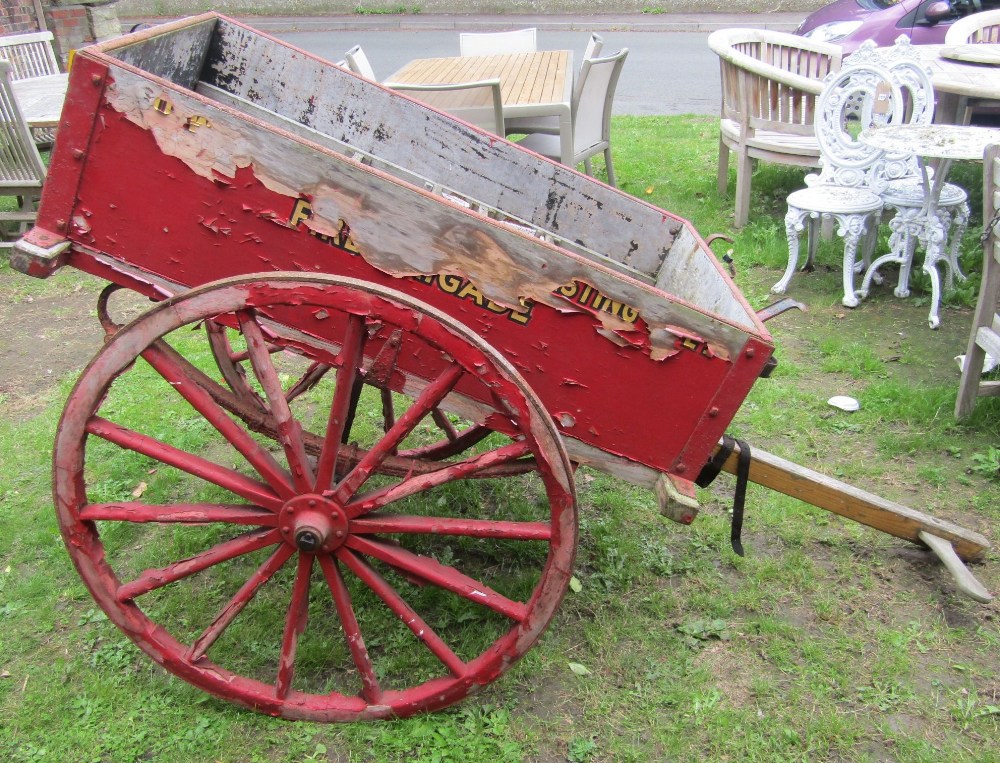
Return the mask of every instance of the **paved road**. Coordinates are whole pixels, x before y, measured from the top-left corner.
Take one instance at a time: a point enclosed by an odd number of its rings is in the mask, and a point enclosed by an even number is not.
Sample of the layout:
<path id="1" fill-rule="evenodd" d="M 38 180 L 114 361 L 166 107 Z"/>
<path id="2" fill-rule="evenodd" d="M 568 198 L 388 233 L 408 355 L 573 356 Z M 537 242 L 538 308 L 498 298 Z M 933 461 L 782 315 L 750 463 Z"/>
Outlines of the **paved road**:
<path id="1" fill-rule="evenodd" d="M 687 113 L 717 115 L 721 109 L 718 59 L 707 47 L 706 40 L 710 30 L 727 27 L 762 27 L 791 32 L 807 13 L 735 14 L 717 13 L 679 14 L 516 15 L 497 16 L 454 14 L 426 15 L 363 15 L 300 17 L 247 17 L 240 20 L 327 59 L 339 61 L 352 45 L 361 44 L 381 81 L 414 58 L 458 55 L 458 31 L 487 31 L 535 26 L 540 49 L 572 49 L 579 64 L 591 29 L 602 34 L 608 53 L 627 46 L 630 53 L 622 72 L 614 103 L 615 114 L 649 115 Z M 155 19 L 123 19 L 123 28 L 128 30 L 133 23 Z"/>
<path id="2" fill-rule="evenodd" d="M 612 52 L 624 47 L 629 47 L 629 55 L 622 72 L 614 104 L 615 114 L 649 115 L 660 114 L 718 114 L 720 107 L 720 92 L 718 58 L 706 47 L 707 32 L 672 32 L 608 31 L 601 33 L 605 41 L 605 51 Z M 405 30 L 284 31 L 274 30 L 273 34 L 305 50 L 332 60 L 339 60 L 351 46 L 360 44 L 371 62 L 378 78 L 382 81 L 413 58 L 458 55 L 458 33 L 454 30 L 425 30 L 418 33 Z M 573 49 L 576 63 L 581 60 L 588 35 L 583 31 L 551 31 L 542 28 L 538 34 L 539 49 Z"/>

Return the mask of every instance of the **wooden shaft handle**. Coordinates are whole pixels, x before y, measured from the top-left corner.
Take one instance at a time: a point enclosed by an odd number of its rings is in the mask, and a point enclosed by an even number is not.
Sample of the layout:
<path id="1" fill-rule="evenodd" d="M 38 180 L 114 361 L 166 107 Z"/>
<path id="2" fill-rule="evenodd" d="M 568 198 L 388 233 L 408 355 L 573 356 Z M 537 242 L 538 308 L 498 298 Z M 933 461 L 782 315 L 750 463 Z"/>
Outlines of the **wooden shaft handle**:
<path id="1" fill-rule="evenodd" d="M 948 541 L 963 560 L 974 560 L 982 556 L 990 547 L 989 541 L 980 534 L 944 520 L 930 516 L 867 492 L 754 447 L 748 480 L 890 534 L 926 546 L 920 535 L 923 530 Z M 737 445 L 722 468 L 729 473 L 736 473 L 739 450 Z"/>

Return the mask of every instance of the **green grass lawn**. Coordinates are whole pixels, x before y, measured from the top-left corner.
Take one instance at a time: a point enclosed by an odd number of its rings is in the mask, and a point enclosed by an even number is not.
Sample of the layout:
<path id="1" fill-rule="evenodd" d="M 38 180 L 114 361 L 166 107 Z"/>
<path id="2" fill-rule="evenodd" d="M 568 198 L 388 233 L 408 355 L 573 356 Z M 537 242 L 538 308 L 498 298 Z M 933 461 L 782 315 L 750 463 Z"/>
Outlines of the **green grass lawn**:
<path id="1" fill-rule="evenodd" d="M 541 642 L 503 677 L 457 707 L 404 721 L 332 725 L 276 720 L 221 702 L 163 671 L 108 622 L 76 575 L 59 535 L 50 496 L 51 454 L 58 417 L 84 358 L 58 366 L 47 384 L 0 386 L 0 575 L 0 761 L 161 762 L 396 761 L 871 761 L 1000 761 L 1000 619 L 996 603 L 982 606 L 958 595 L 941 565 L 918 548 L 756 486 L 749 489 L 743 559 L 729 550 L 730 477 L 700 492 L 702 513 L 690 528 L 661 518 L 653 494 L 602 474 L 579 469 L 580 537 L 574 584 Z M 957 423 L 952 416 L 958 376 L 952 356 L 963 352 L 978 284 L 981 166 L 956 166 L 952 179 L 969 189 L 974 217 L 963 245 L 963 266 L 971 279 L 946 298 L 939 332 L 926 328 L 927 284 L 917 277 L 912 298 L 898 301 L 884 285 L 854 311 L 841 308 L 838 241 L 823 244 L 815 273 L 796 275 L 789 294 L 810 306 L 769 322 L 777 343 L 778 370 L 753 388 L 732 429 L 753 445 L 997 539 L 1000 498 L 1000 399 L 983 400 L 970 420 Z M 615 163 L 622 190 L 691 220 L 701 234 L 728 233 L 737 281 L 753 307 L 763 307 L 786 262 L 783 197 L 802 184 L 802 170 L 763 165 L 755 176 L 750 224 L 733 233 L 730 200 L 716 196 L 717 119 L 684 117 L 618 117 L 614 123 Z M 68 271 L 42 283 L 22 276 L 0 264 L 0 316 L 7 332 L 22 330 L 17 318 L 42 305 L 54 312 L 52 330 L 38 330 L 40 348 L 90 322 L 98 284 Z M 188 497 L 184 482 L 142 460 L 120 459 L 111 448 L 93 461 L 92 485 L 107 500 L 127 500 L 139 487 L 173 501 Z M 188 408 L 163 401 L 155 381 L 139 375 L 112 403 L 158 419 L 192 450 L 210 447 L 210 435 Z M 994 550 L 974 570 L 990 590 L 1000 591 L 1000 555 Z M 141 534 L 116 539 L 140 560 L 158 549 Z M 862 403 L 856 414 L 840 413 L 825 403 L 832 394 L 850 394 Z M 165 615 L 181 622 L 214 615 L 173 602 Z M 179 532 L 169 539 L 178 554 L 197 552 L 199 537 Z M 449 500 L 503 504 L 503 495 L 456 491 Z M 10 336 L 0 341 L 5 358 L 20 346 Z M 77 304 L 78 316 L 58 312 L 60 304 Z"/>

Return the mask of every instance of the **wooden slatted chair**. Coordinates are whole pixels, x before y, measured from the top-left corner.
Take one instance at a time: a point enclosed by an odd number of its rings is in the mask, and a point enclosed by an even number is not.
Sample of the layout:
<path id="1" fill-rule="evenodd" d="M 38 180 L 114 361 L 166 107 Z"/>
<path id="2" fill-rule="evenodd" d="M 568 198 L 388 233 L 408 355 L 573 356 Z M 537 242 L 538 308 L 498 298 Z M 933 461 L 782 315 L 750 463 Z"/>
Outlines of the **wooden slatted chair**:
<path id="1" fill-rule="evenodd" d="M 10 63 L 10 77 L 11 81 L 54 75 L 60 73 L 60 67 L 53 48 L 53 32 L 40 32 L 0 37 L 0 59 Z M 41 146 L 51 145 L 55 134 L 54 128 L 47 127 L 32 129 L 35 142 Z"/>
<path id="2" fill-rule="evenodd" d="M 991 10 L 971 14 L 958 20 L 947 30 L 945 44 L 951 46 L 974 44 L 1000 44 L 1000 10 Z M 962 118 L 962 124 L 969 124 L 975 112 L 985 112 L 993 114 L 997 112 L 995 100 L 970 98 L 961 96 L 956 113 Z"/>
<path id="3" fill-rule="evenodd" d="M 0 198 L 15 198 L 14 210 L 8 209 L 9 203 L 0 209 L 0 249 L 9 248 L 17 237 L 24 232 L 35 219 L 37 206 L 46 172 L 46 168 L 39 154 L 34 141 L 13 94 L 9 77 L 10 63 L 0 60 Z"/>
<path id="4" fill-rule="evenodd" d="M 737 28 L 719 30 L 709 35 L 708 44 L 720 58 L 722 93 L 718 177 L 718 193 L 724 196 L 728 192 L 730 152 L 736 154 L 736 179 L 734 227 L 742 227 L 748 221 L 753 161 L 758 160 L 804 167 L 818 167 L 820 154 L 814 128 L 817 98 L 822 91 L 824 77 L 840 69 L 842 57 L 841 47 L 795 35 L 766 30 Z"/>
<path id="5" fill-rule="evenodd" d="M 982 281 L 963 364 L 955 410 L 956 417 L 960 419 L 972 413 L 979 396 L 1000 396 L 1000 381 L 981 379 L 986 354 L 1000 361 L 1000 232 L 998 222 L 998 211 L 1000 207 L 1000 144 L 987 147 L 984 158 L 983 218 L 987 227 L 984 245 L 984 255 Z"/>

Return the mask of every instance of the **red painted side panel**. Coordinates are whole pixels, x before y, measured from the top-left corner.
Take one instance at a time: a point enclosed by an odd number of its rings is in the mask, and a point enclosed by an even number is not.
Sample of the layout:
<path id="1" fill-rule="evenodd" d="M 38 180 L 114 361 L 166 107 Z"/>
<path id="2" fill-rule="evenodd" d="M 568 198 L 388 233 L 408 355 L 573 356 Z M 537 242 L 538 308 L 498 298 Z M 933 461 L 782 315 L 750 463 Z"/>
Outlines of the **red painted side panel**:
<path id="1" fill-rule="evenodd" d="M 521 310 L 506 309 L 485 300 L 475 285 L 457 276 L 429 274 L 426 278 L 398 278 L 378 270 L 352 249 L 348 221 L 339 241 L 317 236 L 300 223 L 308 216 L 308 202 L 271 191 L 248 168 L 214 183 L 194 173 L 184 162 L 161 153 L 153 136 L 107 105 L 98 105 L 108 78 L 102 64 L 81 56 L 77 60 L 41 216 L 33 236 L 66 235 L 75 243 L 109 255 L 149 273 L 190 287 L 238 274 L 284 270 L 332 273 L 372 281 L 408 292 L 474 328 L 517 367 L 557 421 L 562 432 L 606 452 L 667 472 L 696 473 L 729 423 L 770 354 L 770 347 L 759 342 L 753 358 L 745 354 L 730 361 L 714 355 L 703 345 L 678 339 L 674 356 L 655 361 L 644 347 L 646 335 L 640 318 L 635 331 L 621 333 L 617 344 L 598 333 L 604 326 L 590 312 L 610 311 L 627 320 L 634 317 L 629 305 L 609 304 L 587 283 L 566 284 L 561 291 L 571 310 L 559 311 L 538 303 Z M 135 281 L 113 274 L 77 249 L 70 263 L 135 288 Z"/>

